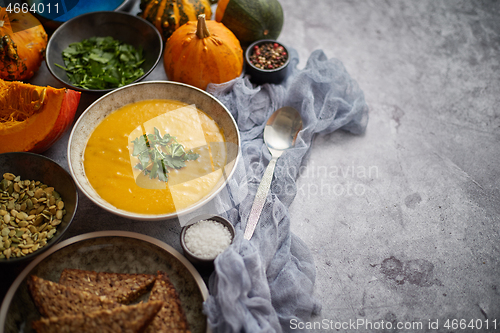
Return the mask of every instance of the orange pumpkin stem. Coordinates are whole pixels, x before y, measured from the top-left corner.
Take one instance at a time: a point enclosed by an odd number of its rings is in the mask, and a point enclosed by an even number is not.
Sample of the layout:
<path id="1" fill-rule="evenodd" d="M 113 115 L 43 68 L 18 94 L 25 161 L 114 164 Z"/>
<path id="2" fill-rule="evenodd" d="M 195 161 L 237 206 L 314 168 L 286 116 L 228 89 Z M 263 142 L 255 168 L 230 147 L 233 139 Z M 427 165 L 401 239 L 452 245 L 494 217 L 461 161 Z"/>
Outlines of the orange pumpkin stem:
<path id="1" fill-rule="evenodd" d="M 196 34 L 199 39 L 203 39 L 209 37 L 211 35 L 207 27 L 205 18 L 205 14 L 201 14 L 199 15 L 198 16 L 198 21 Z"/>

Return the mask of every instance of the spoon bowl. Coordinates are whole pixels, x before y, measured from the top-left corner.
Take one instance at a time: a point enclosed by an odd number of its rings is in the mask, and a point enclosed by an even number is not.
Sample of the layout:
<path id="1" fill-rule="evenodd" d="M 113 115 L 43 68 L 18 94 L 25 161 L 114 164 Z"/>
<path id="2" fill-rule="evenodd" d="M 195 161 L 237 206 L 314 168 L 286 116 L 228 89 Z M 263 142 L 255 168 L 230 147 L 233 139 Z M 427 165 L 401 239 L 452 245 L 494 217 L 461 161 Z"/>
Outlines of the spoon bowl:
<path id="1" fill-rule="evenodd" d="M 269 117 L 264 130 L 264 141 L 270 152 L 272 157 L 266 169 L 256 194 L 245 230 L 244 235 L 245 239 L 250 240 L 254 231 L 265 203 L 272 179 L 277 159 L 282 155 L 284 151 L 294 146 L 298 134 L 302 128 L 302 120 L 300 114 L 295 108 L 286 106 L 277 110 Z"/>
<path id="2" fill-rule="evenodd" d="M 284 107 L 279 109 L 271 115 L 266 124 L 264 131 L 264 140 L 268 148 L 273 153 L 271 149 L 282 152 L 285 150 L 294 146 L 297 135 L 302 126 L 302 120 L 300 114 L 295 108 L 289 107 Z"/>

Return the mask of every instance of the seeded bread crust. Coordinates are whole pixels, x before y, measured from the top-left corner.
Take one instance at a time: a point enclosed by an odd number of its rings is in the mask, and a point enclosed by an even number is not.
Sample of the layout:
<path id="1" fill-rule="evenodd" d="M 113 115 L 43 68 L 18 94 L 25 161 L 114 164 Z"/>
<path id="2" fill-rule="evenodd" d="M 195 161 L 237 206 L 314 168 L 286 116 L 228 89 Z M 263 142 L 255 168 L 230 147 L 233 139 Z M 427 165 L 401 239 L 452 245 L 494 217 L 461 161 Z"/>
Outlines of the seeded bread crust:
<path id="1" fill-rule="evenodd" d="M 59 283 L 68 286 L 86 291 L 99 296 L 106 296 L 116 302 L 124 304 L 129 304 L 148 291 L 155 282 L 156 276 L 152 274 L 136 274 L 114 273 L 89 271 L 76 269 L 64 269 L 59 279 Z"/>
<path id="2" fill-rule="evenodd" d="M 156 332 L 157 333 L 169 332 L 176 333 L 186 333 L 190 332 L 185 314 L 182 308 L 179 297 L 175 289 L 168 276 L 165 272 L 158 271 L 155 283 L 149 297 L 149 302 L 154 301 L 163 301 L 163 305 L 158 314 L 145 332 L 150 333 Z"/>
<path id="3" fill-rule="evenodd" d="M 94 333 L 110 333 L 114 332 L 133 333 L 142 333 L 152 321 L 164 303 L 157 301 L 152 301 L 128 306 L 124 305 L 112 310 L 103 310 L 86 314 L 73 315 L 69 315 L 58 317 L 43 318 L 32 323 L 33 329 L 39 333 L 59 333 L 63 332 L 72 333 L 72 332 L 79 333 L 89 332 Z"/>
<path id="4" fill-rule="evenodd" d="M 111 300 L 104 296 L 97 296 L 75 288 L 69 287 L 31 275 L 27 281 L 28 288 L 34 302 L 41 315 L 47 317 L 55 317 L 64 315 L 81 314 L 97 311 L 105 309 L 110 310 L 122 305 Z"/>

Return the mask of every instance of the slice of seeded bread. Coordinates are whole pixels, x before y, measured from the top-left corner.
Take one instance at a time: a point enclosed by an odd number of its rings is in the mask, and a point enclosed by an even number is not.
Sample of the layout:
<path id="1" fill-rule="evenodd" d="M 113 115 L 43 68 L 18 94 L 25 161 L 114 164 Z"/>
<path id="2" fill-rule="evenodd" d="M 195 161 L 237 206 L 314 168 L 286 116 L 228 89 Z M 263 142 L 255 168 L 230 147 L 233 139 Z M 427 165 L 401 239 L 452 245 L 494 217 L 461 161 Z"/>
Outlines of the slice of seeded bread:
<path id="1" fill-rule="evenodd" d="M 150 293 L 149 302 L 154 301 L 163 301 L 163 305 L 158 314 L 145 332 L 150 333 L 154 332 L 159 333 L 167 332 L 184 333 L 190 332 L 185 314 L 182 308 L 179 296 L 168 276 L 165 272 L 158 271 L 155 283 Z"/>
<path id="2" fill-rule="evenodd" d="M 99 272 L 74 269 L 64 269 L 60 277 L 59 282 L 61 284 L 89 292 L 99 296 L 106 296 L 112 300 L 124 304 L 129 304 L 148 291 L 155 282 L 156 276 L 152 274 L 131 274 L 117 273 Z"/>
<path id="3" fill-rule="evenodd" d="M 112 310 L 102 310 L 85 314 L 69 315 L 58 317 L 43 318 L 32 323 L 33 329 L 39 333 L 59 333 L 63 332 L 70 333 L 83 333 L 87 332 L 96 333 L 110 333 L 114 332 L 133 333 L 139 333 L 145 330 L 154 318 L 164 303 L 158 301 L 145 302 L 134 305 L 123 305 Z"/>
<path id="4" fill-rule="evenodd" d="M 31 275 L 27 281 L 28 289 L 37 308 L 42 316 L 49 317 L 55 317 L 65 315 L 78 314 L 82 314 L 105 309 L 111 310 L 123 305 L 109 299 L 104 296 L 98 296 L 75 288 L 69 287 Z"/>

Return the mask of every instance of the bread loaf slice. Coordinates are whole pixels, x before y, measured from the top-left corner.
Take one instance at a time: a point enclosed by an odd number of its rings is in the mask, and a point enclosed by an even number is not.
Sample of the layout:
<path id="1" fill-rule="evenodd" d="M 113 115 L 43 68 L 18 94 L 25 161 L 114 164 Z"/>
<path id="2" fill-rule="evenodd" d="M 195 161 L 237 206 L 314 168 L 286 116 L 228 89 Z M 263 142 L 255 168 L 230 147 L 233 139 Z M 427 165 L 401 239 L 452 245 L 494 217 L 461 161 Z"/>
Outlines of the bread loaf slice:
<path id="1" fill-rule="evenodd" d="M 64 269 L 59 279 L 59 283 L 68 286 L 86 291 L 99 296 L 106 296 L 113 301 L 124 304 L 129 304 L 148 291 L 154 283 L 156 278 L 155 274 L 133 274 L 117 273 L 99 272 L 75 269 Z"/>
<path id="2" fill-rule="evenodd" d="M 145 303 L 141 303 L 134 305 L 123 305 L 112 310 L 103 310 L 85 314 L 69 315 L 58 317 L 43 318 L 32 323 L 33 329 L 39 333 L 59 333 L 63 332 L 70 333 L 83 333 L 87 332 L 94 333 L 117 333 L 121 332 L 126 333 L 141 333 L 146 329 L 161 308 L 163 303 L 159 301 L 152 301 Z"/>
<path id="3" fill-rule="evenodd" d="M 98 296 L 75 288 L 69 287 L 31 275 L 27 281 L 28 289 L 38 310 L 42 316 L 49 317 L 55 317 L 64 315 L 81 314 L 97 311 L 105 309 L 110 310 L 122 305 L 111 300 L 104 296 Z"/>
<path id="4" fill-rule="evenodd" d="M 190 332 L 185 314 L 182 308 L 180 299 L 175 289 L 168 276 L 165 272 L 158 271 L 155 283 L 150 293 L 149 302 L 154 301 L 162 301 L 163 305 L 158 314 L 145 332 L 150 333 L 156 332 L 159 333 L 167 332 L 184 333 Z"/>

